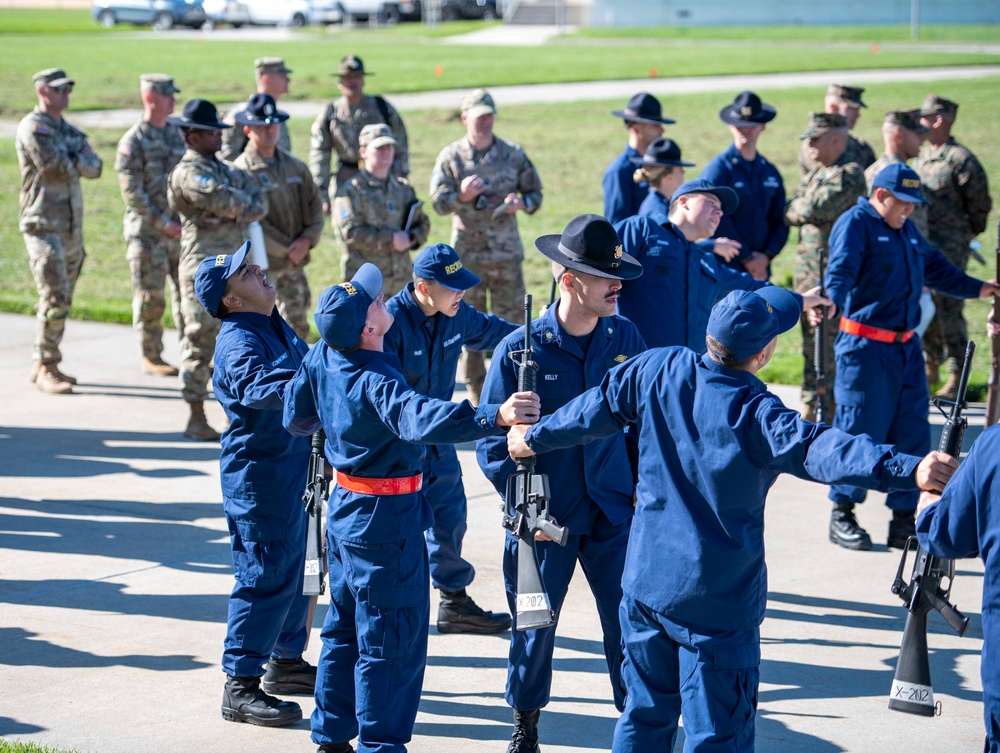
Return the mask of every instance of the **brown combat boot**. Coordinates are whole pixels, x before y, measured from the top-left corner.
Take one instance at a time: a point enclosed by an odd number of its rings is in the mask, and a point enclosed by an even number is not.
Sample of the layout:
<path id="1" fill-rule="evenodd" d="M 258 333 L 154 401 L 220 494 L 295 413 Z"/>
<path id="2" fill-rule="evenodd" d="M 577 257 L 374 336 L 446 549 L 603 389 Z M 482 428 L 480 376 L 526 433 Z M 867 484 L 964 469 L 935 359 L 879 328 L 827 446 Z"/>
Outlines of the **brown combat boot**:
<path id="1" fill-rule="evenodd" d="M 925 363 L 925 374 L 928 386 L 929 389 L 940 382 L 939 364 L 928 359 Z"/>
<path id="2" fill-rule="evenodd" d="M 950 371 L 948 378 L 942 387 L 934 394 L 938 397 L 953 401 L 957 398 L 959 385 L 961 377 L 959 372 L 954 371 Z"/>
<path id="3" fill-rule="evenodd" d="M 79 382 L 75 377 L 65 374 L 58 369 L 58 365 L 54 364 L 49 366 L 54 369 L 61 379 L 71 385 L 75 385 Z M 30 376 L 30 380 L 32 383 L 36 383 L 42 368 L 42 364 L 34 360 Z"/>
<path id="4" fill-rule="evenodd" d="M 153 358 L 143 357 L 143 372 L 150 375 L 177 376 L 179 372 L 177 368 L 163 361 L 161 357 L 157 356 Z"/>
<path id="5" fill-rule="evenodd" d="M 72 383 L 65 378 L 58 370 L 55 365 L 43 365 L 39 368 L 39 372 L 35 383 L 40 391 L 50 394 L 73 394 Z"/>
<path id="6" fill-rule="evenodd" d="M 190 403 L 191 414 L 183 435 L 188 438 L 198 441 L 218 441 L 221 435 L 213 429 L 208 423 L 204 410 L 203 402 Z"/>

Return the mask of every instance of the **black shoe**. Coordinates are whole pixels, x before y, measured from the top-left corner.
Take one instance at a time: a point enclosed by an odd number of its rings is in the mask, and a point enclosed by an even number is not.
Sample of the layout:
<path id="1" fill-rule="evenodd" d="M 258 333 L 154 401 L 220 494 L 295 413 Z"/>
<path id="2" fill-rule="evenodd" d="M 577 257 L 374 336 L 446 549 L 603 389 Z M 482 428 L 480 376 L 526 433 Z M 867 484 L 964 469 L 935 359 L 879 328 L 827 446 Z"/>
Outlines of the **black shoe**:
<path id="1" fill-rule="evenodd" d="M 437 620 L 438 632 L 444 634 L 462 633 L 483 634 L 492 634 L 504 632 L 512 626 L 509 614 L 488 612 L 479 607 L 466 593 L 465 588 L 455 592 L 442 590 Z"/>
<path id="2" fill-rule="evenodd" d="M 515 725 L 511 742 L 508 747 L 506 753 L 539 753 L 537 724 L 539 718 L 540 710 L 536 709 L 528 711 L 522 711 L 514 710 L 514 719 Z"/>
<path id="3" fill-rule="evenodd" d="M 309 664 L 301 656 L 295 659 L 270 659 L 267 665 L 266 671 L 261 684 L 264 691 L 270 694 L 313 695 L 315 688 L 317 671 L 316 667 Z"/>
<path id="4" fill-rule="evenodd" d="M 355 753 L 353 748 L 350 744 L 345 742 L 346 743 L 333 743 L 320 745 L 317 749 L 317 753 Z"/>
<path id="5" fill-rule="evenodd" d="M 269 727 L 283 726 L 294 723 L 302 719 L 301 709 L 297 703 L 277 699 L 260 689 L 260 678 L 249 676 L 229 677 L 225 686 L 222 707 L 222 715 L 225 720 Z"/>
<path id="6" fill-rule="evenodd" d="M 889 522 L 887 544 L 891 548 L 904 549 L 907 539 L 916 535 L 915 524 L 915 511 L 893 511 L 893 519 Z"/>
<path id="7" fill-rule="evenodd" d="M 872 549 L 872 543 L 869 535 L 858 523 L 854 515 L 854 504 L 836 504 L 832 511 L 829 530 L 829 538 L 831 542 L 848 549 L 866 551 Z"/>

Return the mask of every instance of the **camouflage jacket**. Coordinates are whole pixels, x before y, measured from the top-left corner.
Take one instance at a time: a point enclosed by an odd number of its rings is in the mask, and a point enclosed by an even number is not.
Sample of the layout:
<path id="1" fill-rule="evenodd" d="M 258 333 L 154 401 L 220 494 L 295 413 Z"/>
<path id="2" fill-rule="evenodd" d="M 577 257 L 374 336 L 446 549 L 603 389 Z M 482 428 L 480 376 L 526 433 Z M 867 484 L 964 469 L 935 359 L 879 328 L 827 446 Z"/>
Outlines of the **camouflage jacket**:
<path id="1" fill-rule="evenodd" d="M 938 149 L 926 145 L 912 165 L 922 180 L 924 195 L 928 199 L 929 224 L 931 237 L 953 237 L 956 244 L 966 246 L 977 235 L 985 230 L 988 215 L 992 207 L 986 175 L 978 159 L 966 148 L 952 138 Z"/>
<path id="2" fill-rule="evenodd" d="M 144 121 L 140 121 L 126 132 L 118 143 L 115 164 L 122 196 L 126 206 L 124 221 L 124 234 L 126 238 L 146 237 L 163 238 L 163 229 L 170 221 L 178 221 L 178 216 L 169 206 L 167 195 L 169 174 L 184 155 L 185 149 L 178 127 L 170 124 L 157 128 Z"/>
<path id="3" fill-rule="evenodd" d="M 352 107 L 344 97 L 339 98 L 325 108 L 315 120 L 311 129 L 311 145 L 309 155 L 309 166 L 315 181 L 322 195 L 332 201 L 338 190 L 338 184 L 343 185 L 360 169 L 359 135 L 365 125 L 385 123 L 390 126 L 393 138 L 397 141 L 392 173 L 398 177 L 406 177 L 409 173 L 407 135 L 404 123 L 396 110 L 384 99 L 366 95 L 356 107 Z M 331 154 L 336 152 L 339 161 L 336 182 L 331 183 Z M 384 103 L 387 117 L 383 117 L 379 101 Z"/>
<path id="4" fill-rule="evenodd" d="M 217 152 L 217 156 L 224 161 L 233 162 L 246 148 L 249 140 L 243 130 L 243 126 L 236 124 L 235 119 L 236 114 L 245 110 L 248 103 L 244 101 L 236 105 L 226 113 L 222 121 L 234 127 L 223 130 L 223 141 L 221 149 Z M 291 144 L 287 121 L 279 124 L 280 134 L 277 146 L 287 152 L 291 152 Z"/>
<path id="5" fill-rule="evenodd" d="M 849 162 L 855 162 L 864 170 L 875 162 L 876 157 L 873 149 L 869 143 L 860 137 L 849 136 L 845 152 Z M 804 177 L 821 164 L 809 157 L 807 151 L 807 142 L 803 140 L 798 159 L 798 164 L 801 176 Z"/>
<path id="6" fill-rule="evenodd" d="M 193 274 L 200 262 L 208 256 L 222 253 L 231 254 L 246 240 L 246 227 L 250 222 L 262 219 L 268 211 L 267 197 L 252 176 L 214 157 L 206 158 L 189 148 L 169 177 L 168 195 L 170 207 L 179 213 L 183 225 L 181 243 L 181 265 L 186 273 Z"/>
<path id="7" fill-rule="evenodd" d="M 22 232 L 39 233 L 54 231 L 78 235 L 82 232 L 83 202 L 79 177 L 95 179 L 100 177 L 103 163 L 88 144 L 86 134 L 63 119 L 57 122 L 37 108 L 21 120 L 16 132 L 16 148 L 21 174 L 19 227 Z"/>
<path id="8" fill-rule="evenodd" d="M 322 201 L 309 170 L 305 163 L 278 147 L 272 164 L 268 164 L 252 146 L 248 146 L 232 165 L 253 175 L 267 196 L 268 213 L 261 221 L 269 256 L 287 257 L 287 246 L 300 237 L 307 237 L 310 241 L 310 248 L 315 247 L 321 235 L 325 222 L 322 210 Z"/>
<path id="9" fill-rule="evenodd" d="M 878 160 L 867 168 L 864 173 L 866 182 L 866 195 L 870 195 L 875 177 L 886 167 L 901 160 L 887 154 L 883 153 Z M 928 239 L 928 212 L 926 204 L 916 204 L 910 219 L 924 237 Z M 922 194 L 926 200 L 925 188 L 921 187 Z"/>
<path id="10" fill-rule="evenodd" d="M 527 206 L 526 212 L 533 214 L 542 204 L 542 183 L 535 167 L 520 146 L 495 137 L 492 145 L 484 151 L 477 151 L 466 137 L 454 142 L 442 150 L 437 159 L 430 181 L 431 197 L 435 211 L 440 215 L 452 214 L 452 245 L 463 259 L 469 258 L 478 261 L 507 261 L 523 259 L 524 255 L 515 214 L 502 213 L 494 219 L 494 213 L 511 191 L 518 193 Z M 480 176 L 487 184 L 483 209 L 476 209 L 477 200 L 462 203 L 458 198 L 462 181 L 473 174 Z"/>

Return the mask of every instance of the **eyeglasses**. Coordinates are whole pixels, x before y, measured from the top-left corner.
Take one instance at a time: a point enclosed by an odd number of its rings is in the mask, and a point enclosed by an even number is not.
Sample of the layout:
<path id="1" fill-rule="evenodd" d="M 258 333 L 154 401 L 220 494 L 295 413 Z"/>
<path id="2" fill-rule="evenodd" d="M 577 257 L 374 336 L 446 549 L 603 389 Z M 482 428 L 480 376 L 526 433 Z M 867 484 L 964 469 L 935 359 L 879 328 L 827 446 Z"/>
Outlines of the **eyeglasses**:
<path id="1" fill-rule="evenodd" d="M 72 93 L 75 84 L 64 84 L 57 86 L 50 86 L 49 88 L 56 92 L 63 93 Z"/>

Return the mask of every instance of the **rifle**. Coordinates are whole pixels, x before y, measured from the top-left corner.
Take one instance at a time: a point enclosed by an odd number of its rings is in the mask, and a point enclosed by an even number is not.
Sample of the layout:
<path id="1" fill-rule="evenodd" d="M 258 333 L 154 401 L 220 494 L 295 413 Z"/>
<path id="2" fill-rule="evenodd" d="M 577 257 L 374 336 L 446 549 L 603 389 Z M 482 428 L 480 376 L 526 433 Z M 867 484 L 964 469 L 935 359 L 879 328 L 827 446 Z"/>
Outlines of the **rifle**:
<path id="1" fill-rule="evenodd" d="M 995 424 L 1000 418 L 1000 334 L 991 338 L 991 367 L 989 376 L 985 417 L 985 427 L 987 428 Z M 991 317 L 994 321 L 1000 322 L 1000 301 L 994 296 Z M 996 267 L 998 278 L 1000 278 L 1000 221 L 998 221 L 998 237 L 996 253 Z"/>
<path id="2" fill-rule="evenodd" d="M 554 625 L 554 615 L 540 574 L 535 547 L 535 532 L 542 531 L 560 546 L 565 546 L 568 538 L 568 529 L 560 526 L 548 514 L 549 487 L 547 475 L 535 473 L 535 457 L 517 459 L 515 472 L 508 477 L 504 505 L 503 526 L 517 537 L 517 577 L 515 591 L 516 612 L 515 630 L 531 630 Z M 535 376 L 538 366 L 531 358 L 533 351 L 531 343 L 532 296 L 525 295 L 524 303 L 525 311 L 524 349 L 508 353 L 518 368 L 518 391 L 535 391 Z"/>
<path id="3" fill-rule="evenodd" d="M 325 579 L 326 564 L 324 553 L 323 528 L 323 504 L 328 497 L 329 483 L 326 473 L 326 462 L 324 453 L 325 433 L 321 428 L 311 436 L 311 452 L 303 500 L 308 518 L 303 584 L 303 594 L 310 596 L 322 595 L 325 591 Z"/>
<path id="4" fill-rule="evenodd" d="M 823 317 L 819 324 L 814 328 L 814 346 L 813 351 L 816 385 L 816 417 L 817 423 L 823 423 L 825 419 L 825 398 L 827 387 L 824 366 L 825 355 L 827 350 L 826 337 L 826 317 L 828 312 L 824 309 Z M 821 247 L 818 249 L 819 265 L 819 279 L 820 295 L 825 295 L 824 286 L 825 249 Z"/>
<path id="5" fill-rule="evenodd" d="M 937 610 L 960 637 L 965 633 L 970 621 L 949 602 L 949 598 L 955 571 L 954 561 L 938 558 L 923 550 L 914 536 L 906 541 L 891 591 L 902 599 L 908 611 L 888 705 L 891 710 L 926 716 L 940 715 L 940 704 L 934 701 L 930 672 L 927 639 L 927 617 L 930 611 Z M 966 396 L 975 343 L 970 341 L 967 346 L 957 397 L 954 402 L 935 397 L 935 406 L 944 414 L 944 405 L 950 405 L 937 450 L 959 458 L 968 419 L 961 414 L 966 405 Z M 906 583 L 902 576 L 911 547 L 916 551 L 910 582 Z"/>

